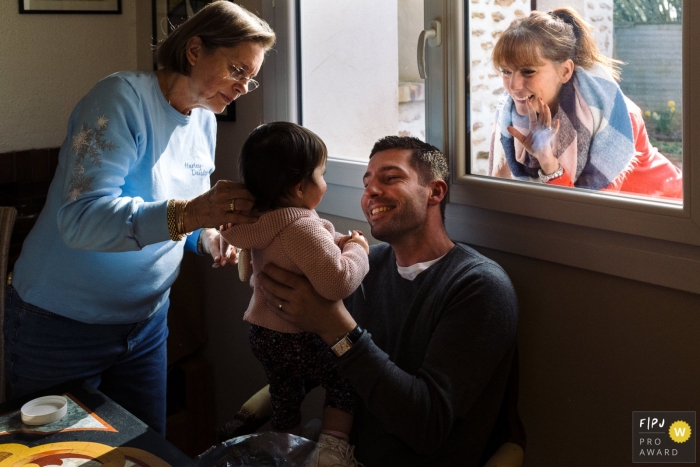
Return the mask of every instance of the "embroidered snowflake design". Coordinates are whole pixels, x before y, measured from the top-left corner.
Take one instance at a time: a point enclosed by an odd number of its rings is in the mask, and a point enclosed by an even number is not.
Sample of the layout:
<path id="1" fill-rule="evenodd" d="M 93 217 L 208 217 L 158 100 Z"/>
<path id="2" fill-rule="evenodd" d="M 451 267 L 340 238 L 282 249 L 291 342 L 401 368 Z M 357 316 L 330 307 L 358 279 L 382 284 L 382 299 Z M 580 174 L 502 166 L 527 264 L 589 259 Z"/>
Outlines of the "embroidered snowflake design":
<path id="1" fill-rule="evenodd" d="M 85 122 L 80 131 L 73 136 L 72 150 L 74 150 L 76 154 L 75 162 L 72 170 L 73 176 L 70 181 L 69 188 L 69 195 L 72 200 L 76 200 L 81 194 L 92 189 L 92 182 L 95 177 L 86 177 L 84 174 L 85 169 L 83 165 L 85 158 L 89 159 L 96 167 L 101 167 L 101 156 L 103 151 L 115 149 L 119 147 L 112 142 L 104 139 L 104 132 L 107 128 L 108 120 L 104 115 L 97 118 L 96 124 L 93 129 Z"/>
<path id="2" fill-rule="evenodd" d="M 104 116 L 100 116 L 97 120 L 97 127 L 101 129 L 106 129 L 107 125 L 107 123 L 109 120 L 103 115 Z"/>

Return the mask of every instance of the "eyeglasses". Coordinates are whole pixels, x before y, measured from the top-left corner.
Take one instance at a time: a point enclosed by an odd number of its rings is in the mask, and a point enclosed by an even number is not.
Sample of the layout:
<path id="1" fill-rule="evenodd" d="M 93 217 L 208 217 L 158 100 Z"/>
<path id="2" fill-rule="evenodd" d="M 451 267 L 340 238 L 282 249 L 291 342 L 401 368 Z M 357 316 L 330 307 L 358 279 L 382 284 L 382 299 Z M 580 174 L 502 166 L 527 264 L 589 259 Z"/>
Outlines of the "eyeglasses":
<path id="1" fill-rule="evenodd" d="M 251 77 L 246 74 L 245 70 L 236 66 L 231 64 L 225 54 L 218 48 L 217 49 L 226 60 L 229 66 L 232 70 L 229 77 L 235 81 L 247 81 L 246 86 L 247 92 L 251 92 L 260 87 L 260 83 Z"/>

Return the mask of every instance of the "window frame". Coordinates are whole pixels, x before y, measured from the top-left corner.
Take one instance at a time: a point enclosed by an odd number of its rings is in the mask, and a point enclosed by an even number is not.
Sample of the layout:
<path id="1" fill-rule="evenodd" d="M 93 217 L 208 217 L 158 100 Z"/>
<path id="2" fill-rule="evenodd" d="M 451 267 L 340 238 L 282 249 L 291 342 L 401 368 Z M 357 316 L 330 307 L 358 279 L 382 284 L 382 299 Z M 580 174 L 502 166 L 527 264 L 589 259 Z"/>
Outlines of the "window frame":
<path id="1" fill-rule="evenodd" d="M 445 151 L 450 157 L 453 174 L 446 223 L 451 237 L 476 245 L 700 294 L 700 191 L 691 187 L 700 185 L 698 133 L 700 129 L 697 107 L 700 93 L 693 95 L 689 92 L 699 80 L 695 71 L 700 69 L 700 56 L 690 53 L 691 47 L 683 46 L 683 154 L 684 198 L 682 207 L 659 201 L 639 199 L 635 197 L 506 180 L 467 174 L 467 156 L 466 93 L 464 84 L 467 68 L 465 32 L 469 12 L 459 0 L 445 0 L 443 14 L 449 23 L 445 29 L 453 32 L 445 38 L 445 57 L 448 73 L 454 79 L 446 81 L 445 100 L 454 103 L 447 117 L 447 135 Z M 699 43 L 700 30 L 690 27 L 693 18 L 700 18 L 700 3 L 684 0 L 683 44 Z"/>
<path id="2" fill-rule="evenodd" d="M 694 94 L 689 91 L 700 87 L 700 54 L 692 54 L 688 44 L 700 43 L 700 28 L 691 28 L 692 18 L 700 18 L 700 2 L 684 0 L 683 41 L 683 155 L 684 198 L 682 206 L 628 196 L 549 186 L 468 174 L 466 87 L 467 66 L 465 37 L 470 3 L 462 0 L 425 1 L 425 26 L 437 18 L 443 25 L 443 45 L 438 49 L 427 48 L 426 63 L 428 75 L 426 86 L 426 139 L 441 148 L 450 159 L 452 178 L 446 214 L 446 227 L 453 240 L 473 245 L 700 294 L 700 188 L 700 163 L 700 91 Z M 326 179 L 329 189 L 317 211 L 365 221 L 359 206 L 365 163 L 332 158 L 328 161 Z M 278 48 L 291 38 L 296 42 L 296 31 L 278 32 Z M 265 68 L 265 79 L 278 80 L 278 72 Z M 436 79 L 430 77 L 436 70 L 444 70 Z M 290 21 L 290 29 L 298 28 L 298 21 Z M 291 90 L 299 86 L 286 86 Z"/>

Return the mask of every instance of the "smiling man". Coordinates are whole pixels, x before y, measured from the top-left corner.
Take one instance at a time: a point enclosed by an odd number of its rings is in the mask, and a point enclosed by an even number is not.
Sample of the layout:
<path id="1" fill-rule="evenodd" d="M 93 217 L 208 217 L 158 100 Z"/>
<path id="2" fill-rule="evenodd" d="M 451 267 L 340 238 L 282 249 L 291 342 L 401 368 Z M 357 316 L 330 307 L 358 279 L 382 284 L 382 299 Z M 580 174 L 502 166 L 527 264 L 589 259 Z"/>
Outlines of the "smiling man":
<path id="1" fill-rule="evenodd" d="M 361 287 L 344 302 L 330 302 L 317 295 L 306 279 L 270 265 L 261 279 L 267 299 L 279 316 L 304 330 L 319 334 L 336 354 L 341 375 L 351 382 L 360 399 L 360 408 L 354 422 L 352 443 L 356 446 L 355 457 L 367 466 L 481 466 L 502 402 L 515 348 L 517 321 L 517 300 L 511 282 L 502 268 L 469 247 L 450 241 L 443 222 L 449 175 L 446 158 L 438 149 L 415 138 L 390 136 L 376 142 L 363 178 L 365 187 L 361 203 L 374 237 L 386 243 L 372 246 L 370 253 L 370 270 Z"/>

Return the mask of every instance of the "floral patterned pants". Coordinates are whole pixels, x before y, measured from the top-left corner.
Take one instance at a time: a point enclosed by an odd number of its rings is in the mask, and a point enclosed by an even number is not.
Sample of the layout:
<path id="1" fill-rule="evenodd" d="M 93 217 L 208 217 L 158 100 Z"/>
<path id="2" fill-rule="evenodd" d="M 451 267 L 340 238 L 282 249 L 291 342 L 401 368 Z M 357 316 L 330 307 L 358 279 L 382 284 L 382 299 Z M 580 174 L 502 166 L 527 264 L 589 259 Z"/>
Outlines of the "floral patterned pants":
<path id="1" fill-rule="evenodd" d="M 288 430 L 300 424 L 301 420 L 300 408 L 308 388 L 319 384 L 326 389 L 325 407 L 332 407 L 354 415 L 356 406 L 356 395 L 348 382 L 340 377 L 329 346 L 316 334 L 304 332 L 300 333 L 284 333 L 268 329 L 255 325 L 251 325 L 249 336 L 252 350 L 263 366 L 269 381 L 272 406 L 271 426 L 275 430 Z"/>

